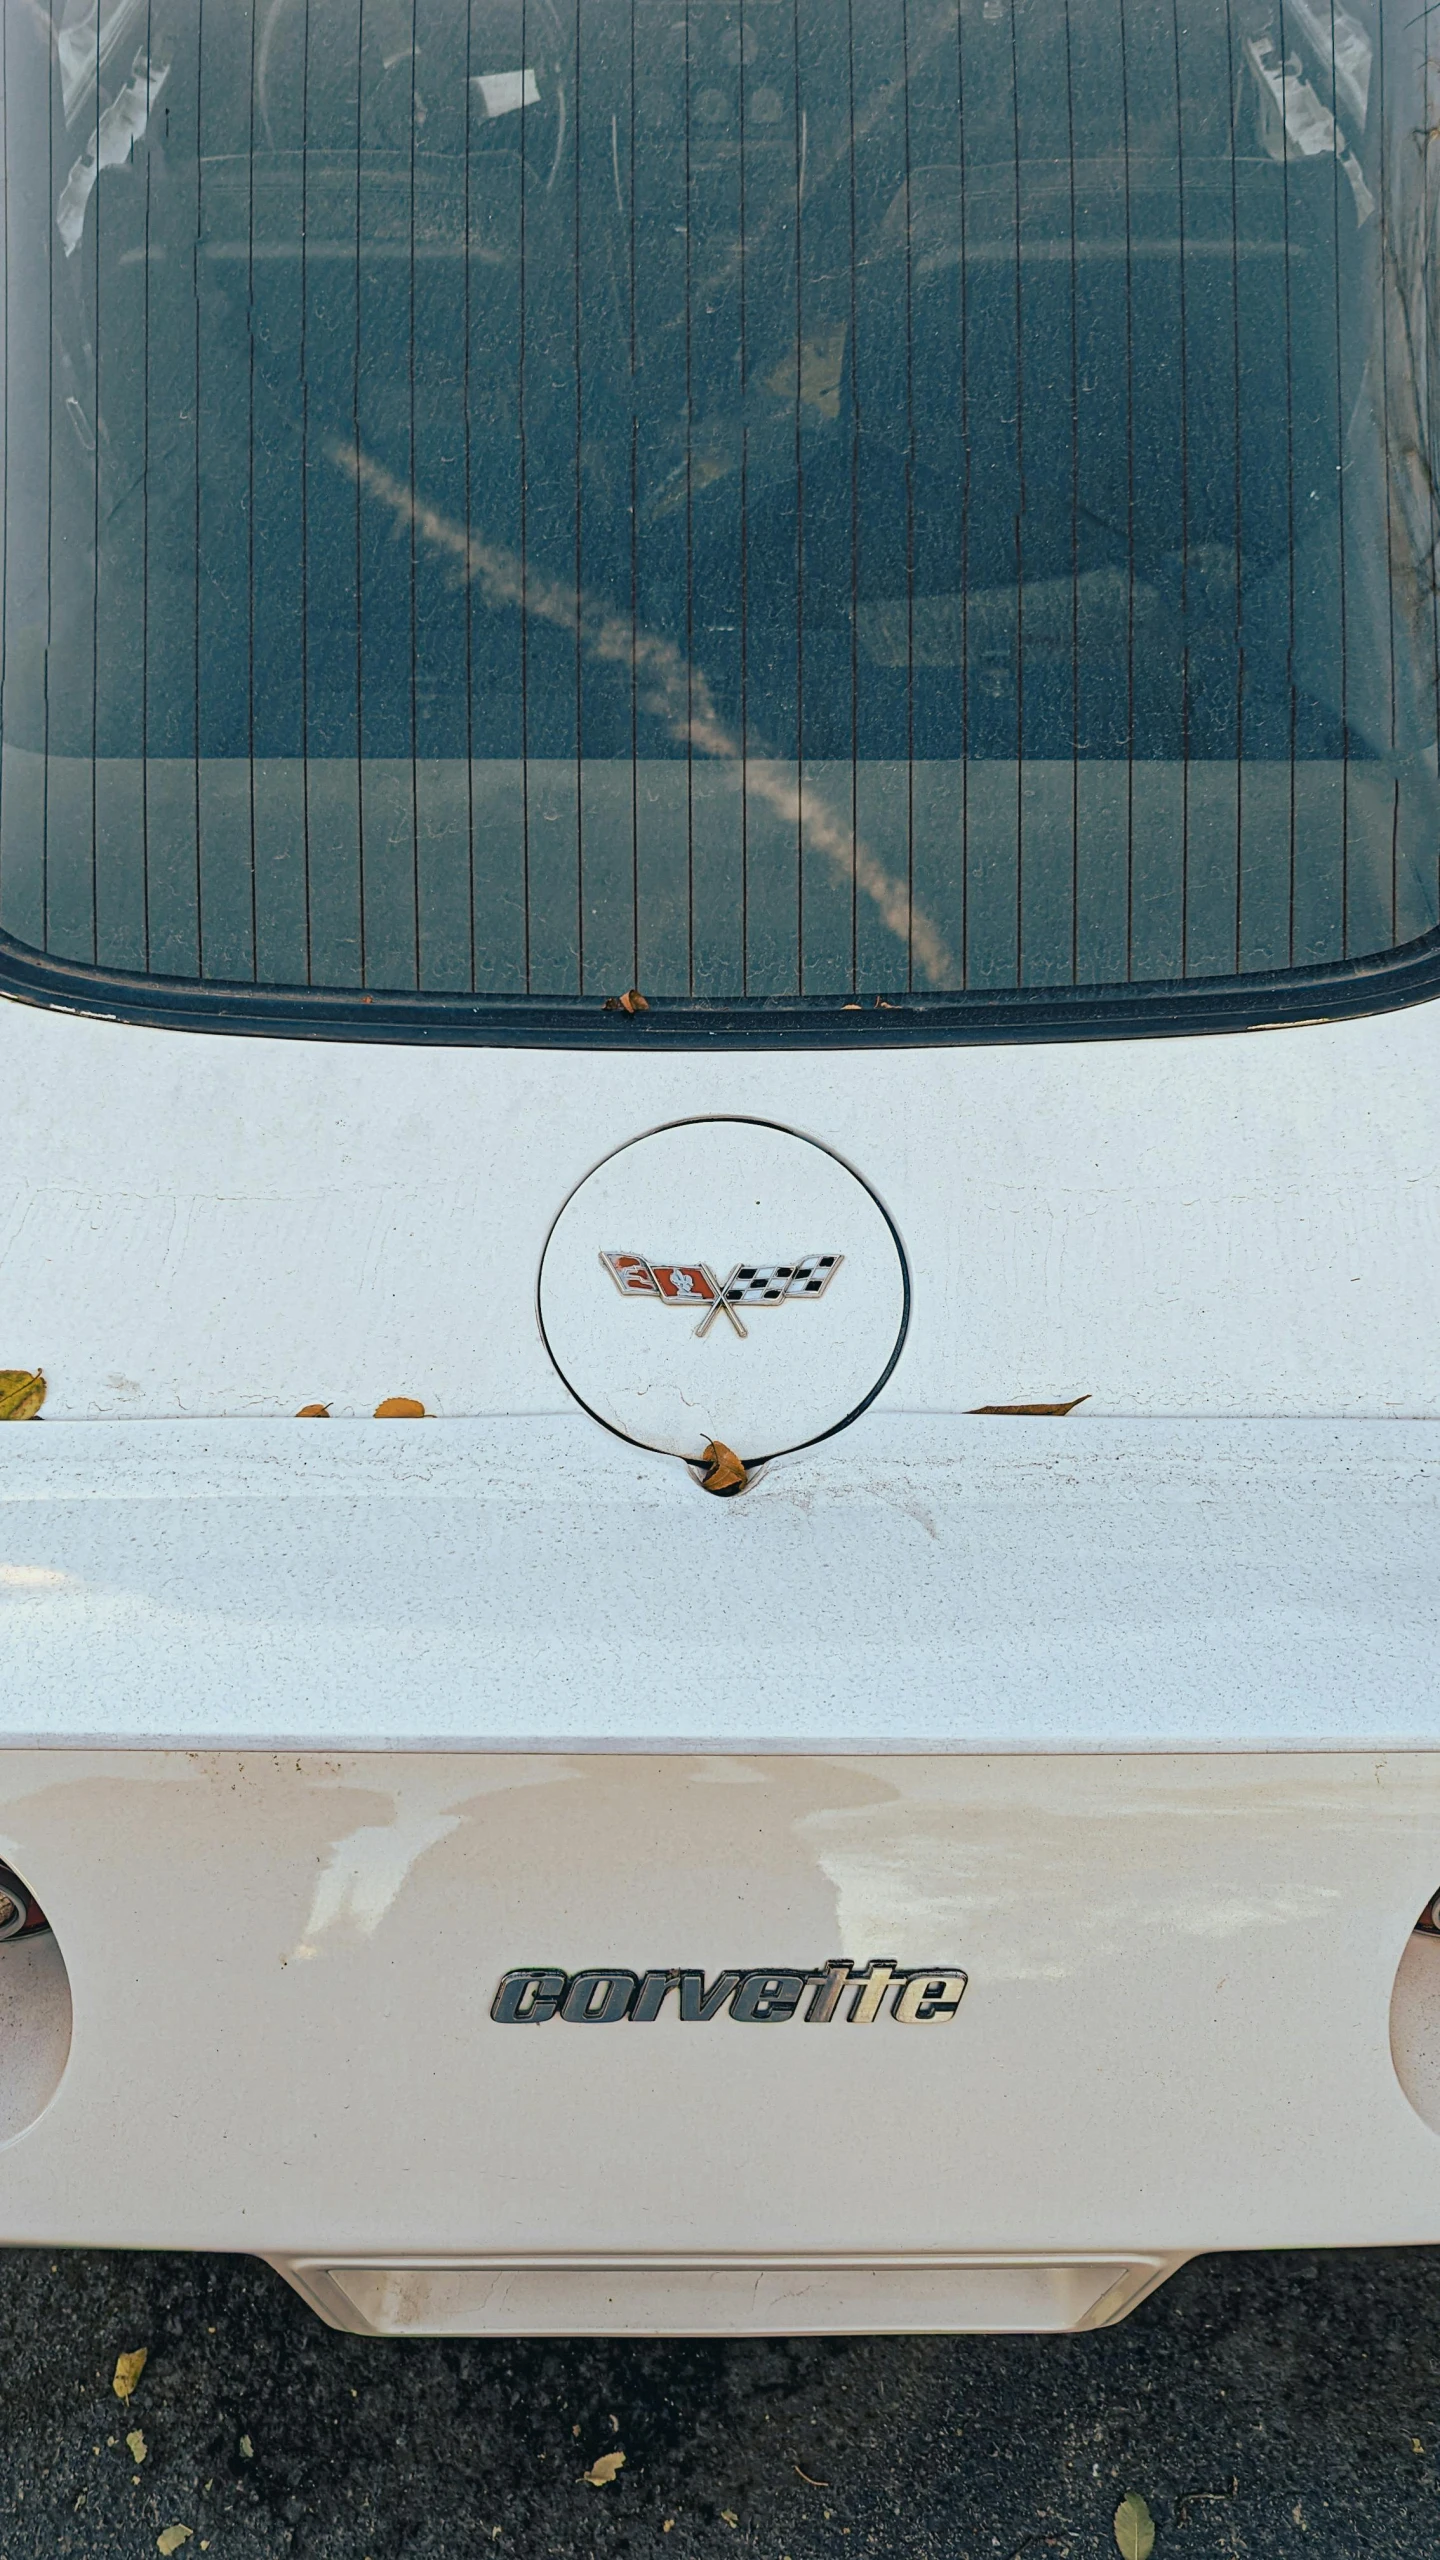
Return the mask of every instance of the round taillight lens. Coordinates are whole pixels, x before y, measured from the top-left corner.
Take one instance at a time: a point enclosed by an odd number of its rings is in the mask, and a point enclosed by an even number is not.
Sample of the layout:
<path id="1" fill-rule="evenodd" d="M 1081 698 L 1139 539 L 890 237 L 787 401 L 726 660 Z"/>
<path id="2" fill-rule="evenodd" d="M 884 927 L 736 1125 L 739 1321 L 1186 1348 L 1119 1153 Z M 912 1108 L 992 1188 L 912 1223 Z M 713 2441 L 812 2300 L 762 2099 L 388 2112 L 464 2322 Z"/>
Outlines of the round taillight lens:
<path id="1" fill-rule="evenodd" d="M 0 1862 L 0 1943 L 48 1930 L 49 1924 L 44 1913 L 29 1890 L 12 1871 Z"/>

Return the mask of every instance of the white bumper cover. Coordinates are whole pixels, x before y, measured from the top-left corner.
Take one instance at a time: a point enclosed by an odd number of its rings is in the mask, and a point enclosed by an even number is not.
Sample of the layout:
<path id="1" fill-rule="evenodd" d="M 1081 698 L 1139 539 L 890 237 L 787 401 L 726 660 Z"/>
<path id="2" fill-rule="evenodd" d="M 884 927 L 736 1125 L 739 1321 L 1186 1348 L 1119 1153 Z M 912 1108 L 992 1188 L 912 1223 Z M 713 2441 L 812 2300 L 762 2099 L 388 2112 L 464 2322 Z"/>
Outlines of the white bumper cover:
<path id="1" fill-rule="evenodd" d="M 47 1425 L 6 1436 L 0 1496 L 0 1851 L 41 1898 L 61 1952 L 13 1979 L 14 2097 L 0 2154 L 0 2229 L 7 2240 L 256 2249 L 274 2258 L 328 2317 L 375 2331 L 1080 2326 L 1116 2316 L 1183 2256 L 1213 2246 L 1440 2240 L 1440 2149 L 1391 2060 L 1392 1991 L 1417 1912 L 1440 1883 L 1440 1704 L 1434 1679 L 1440 1426 L 976 1422 L 882 1416 L 781 1467 L 731 1504 L 577 1420 L 454 1424 Z M 490 2016 L 507 1970 L 813 1974 L 838 1957 L 966 1974 L 959 2005 L 902 2034 L 888 1999 L 869 2023 L 768 2014 L 541 2021 L 520 2035 Z M 1423 2103 L 1433 2001 L 1412 1981 L 1395 2055 Z"/>

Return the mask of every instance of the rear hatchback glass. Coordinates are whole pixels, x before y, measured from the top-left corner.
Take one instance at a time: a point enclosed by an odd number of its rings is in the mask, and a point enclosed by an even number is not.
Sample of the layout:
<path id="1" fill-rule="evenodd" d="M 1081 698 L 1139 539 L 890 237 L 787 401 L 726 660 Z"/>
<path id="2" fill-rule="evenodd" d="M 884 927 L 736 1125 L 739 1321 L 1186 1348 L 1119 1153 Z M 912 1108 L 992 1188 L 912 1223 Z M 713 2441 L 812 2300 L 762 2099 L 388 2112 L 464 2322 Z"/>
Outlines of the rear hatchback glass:
<path id="1" fill-rule="evenodd" d="M 858 1011 L 963 1027 L 1008 994 L 1074 1024 L 1102 990 L 1164 991 L 1174 1019 L 1231 980 L 1277 990 L 1417 945 L 1437 924 L 1437 649 L 1430 272 L 1440 100 L 1427 12 L 1350 0 L 614 0 L 73 0 L 54 16 L 5 9 L 5 448 L 0 919 L 13 972 L 44 958 L 62 989 L 188 986 L 233 1020 L 249 1000 L 313 1002 L 334 1022 L 378 994 L 440 1024 L 515 1027 L 639 987 L 657 1019 L 853 1025 Z"/>

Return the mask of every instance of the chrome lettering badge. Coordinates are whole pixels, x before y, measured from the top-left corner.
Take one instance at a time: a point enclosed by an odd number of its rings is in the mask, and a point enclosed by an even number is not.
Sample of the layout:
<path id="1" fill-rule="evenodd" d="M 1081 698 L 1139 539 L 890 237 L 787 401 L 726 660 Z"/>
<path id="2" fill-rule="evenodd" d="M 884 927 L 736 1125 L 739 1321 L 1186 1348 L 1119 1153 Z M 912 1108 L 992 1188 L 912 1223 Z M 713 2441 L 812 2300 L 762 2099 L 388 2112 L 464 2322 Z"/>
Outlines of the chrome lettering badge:
<path id="1" fill-rule="evenodd" d="M 684 1264 L 667 1260 L 652 1262 L 630 1252 L 602 1252 L 599 1258 L 623 1296 L 657 1298 L 668 1305 L 703 1309 L 695 1335 L 702 1338 L 721 1312 L 741 1339 L 746 1338 L 747 1329 L 735 1311 L 737 1307 L 772 1307 L 796 1300 L 814 1300 L 822 1296 L 845 1258 L 838 1254 L 809 1254 L 787 1264 L 736 1264 L 722 1282 L 705 1263 Z"/>
<path id="2" fill-rule="evenodd" d="M 889 2003 L 889 2015 L 900 2024 L 931 2023 L 956 2015 L 969 1979 L 963 1970 L 942 1967 L 900 1968 L 890 1959 L 874 1959 L 860 1967 L 845 1959 L 831 1959 L 822 1968 L 768 1968 L 722 1971 L 708 1985 L 703 1970 L 595 1967 L 568 1974 L 561 1968 L 515 1968 L 503 1974 L 491 2005 L 491 2019 L 502 2024 L 585 2023 L 655 2023 L 673 1993 L 679 2020 L 709 2024 L 723 2014 L 740 2023 L 787 2023 L 799 2013 L 808 1990 L 805 2023 L 833 2023 L 849 1993 L 845 2023 L 873 2023 Z"/>

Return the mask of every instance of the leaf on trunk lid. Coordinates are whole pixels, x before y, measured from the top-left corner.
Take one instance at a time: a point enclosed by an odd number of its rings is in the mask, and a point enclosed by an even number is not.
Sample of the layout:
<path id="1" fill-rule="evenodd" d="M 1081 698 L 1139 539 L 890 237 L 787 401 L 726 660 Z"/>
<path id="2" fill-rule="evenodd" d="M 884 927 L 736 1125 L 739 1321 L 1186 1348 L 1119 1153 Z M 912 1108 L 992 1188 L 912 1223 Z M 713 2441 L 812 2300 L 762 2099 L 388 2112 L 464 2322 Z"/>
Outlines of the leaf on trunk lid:
<path id="1" fill-rule="evenodd" d="M 425 1418 L 426 1410 L 422 1403 L 412 1398 L 403 1396 L 392 1396 L 381 1401 L 375 1409 L 374 1418 Z"/>
<path id="2" fill-rule="evenodd" d="M 148 2360 L 148 2349 L 142 2347 L 134 2350 L 124 2351 L 118 2355 L 112 2380 L 114 2394 L 125 2403 L 130 2399 L 139 2381 Z"/>
<path id="3" fill-rule="evenodd" d="M 171 2560 L 171 2556 L 183 2546 L 193 2536 L 193 2527 L 177 2523 L 164 2528 L 157 2537 L 156 2547 L 163 2560 Z"/>
<path id="4" fill-rule="evenodd" d="M 638 988 L 631 988 L 619 996 L 605 999 L 603 1010 L 621 1012 L 629 1016 L 648 1010 L 648 1002 Z"/>
<path id="5" fill-rule="evenodd" d="M 968 1410 L 973 1415 L 1064 1416 L 1090 1398 L 1088 1393 L 1076 1398 L 1058 1402 L 1022 1402 L 1003 1404 L 989 1404 Z"/>
<path id="6" fill-rule="evenodd" d="M 1139 2494 L 1131 2493 L 1123 2499 L 1115 2512 L 1113 2523 L 1114 2537 L 1122 2560 L 1149 2560 L 1155 2542 L 1155 2525 L 1146 2501 Z"/>
<path id="7" fill-rule="evenodd" d="M 706 1470 L 702 1489 L 715 1494 L 733 1493 L 744 1490 L 749 1482 L 747 1469 L 737 1454 L 725 1444 L 714 1441 L 706 1444 L 701 1458 Z"/>
<path id="8" fill-rule="evenodd" d="M 623 2451 L 615 2450 L 600 2455 L 582 2476 L 585 2482 L 596 2488 L 611 2484 L 627 2459 Z"/>
<path id="9" fill-rule="evenodd" d="M 43 1373 L 14 1369 L 0 1369 L 0 1421 L 30 1419 L 38 1413 L 47 1393 L 47 1382 Z"/>

